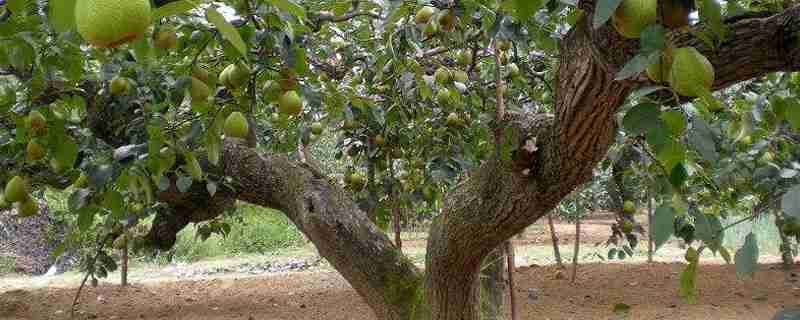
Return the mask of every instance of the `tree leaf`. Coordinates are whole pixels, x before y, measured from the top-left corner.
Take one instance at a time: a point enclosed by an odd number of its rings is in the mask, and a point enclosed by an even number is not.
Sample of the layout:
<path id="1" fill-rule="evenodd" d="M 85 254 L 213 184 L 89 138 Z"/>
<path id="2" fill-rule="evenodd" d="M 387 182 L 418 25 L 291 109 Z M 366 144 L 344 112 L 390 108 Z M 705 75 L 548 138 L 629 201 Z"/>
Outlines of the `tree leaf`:
<path id="1" fill-rule="evenodd" d="M 737 273 L 740 277 L 745 276 L 752 276 L 756 269 L 759 254 L 759 250 L 756 235 L 751 232 L 745 239 L 745 243 L 735 254 L 734 259 Z"/>
<path id="2" fill-rule="evenodd" d="M 593 27 L 598 28 L 606 23 L 611 17 L 619 6 L 623 0 L 599 0 L 595 9 L 593 20 Z M 520 0 L 524 2 L 526 0 Z"/>
<path id="3" fill-rule="evenodd" d="M 94 217 L 96 213 L 96 209 L 88 206 L 82 208 L 78 211 L 78 215 L 77 224 L 78 228 L 81 232 L 85 232 L 89 230 L 93 224 L 94 220 Z"/>
<path id="4" fill-rule="evenodd" d="M 153 11 L 153 20 L 159 20 L 162 18 L 174 15 L 182 14 L 195 8 L 199 5 L 199 2 L 188 0 L 178 0 L 180 1 L 171 2 L 164 5 L 158 8 Z"/>
<path id="5" fill-rule="evenodd" d="M 289 0 L 267 0 L 265 1 L 282 10 L 287 12 L 300 18 L 305 18 L 306 16 L 305 9 L 301 6 Z"/>
<path id="6" fill-rule="evenodd" d="M 626 63 L 623 67 L 615 76 L 615 80 L 623 80 L 631 78 L 636 76 L 645 70 L 650 63 L 652 63 L 650 55 L 642 53 L 639 53 Z"/>
<path id="7" fill-rule="evenodd" d="M 662 113 L 661 118 L 670 129 L 673 136 L 679 136 L 683 133 L 687 126 L 687 122 L 682 112 L 674 110 L 670 110 Z"/>
<path id="8" fill-rule="evenodd" d="M 661 112 L 657 104 L 650 103 L 642 103 L 635 106 L 627 112 L 623 119 L 623 126 L 627 132 L 633 135 L 644 134 L 647 130 L 656 124 L 653 123 L 661 121 L 659 117 Z"/>
<path id="9" fill-rule="evenodd" d="M 215 25 L 215 26 L 223 37 L 230 42 L 232 46 L 236 48 L 239 53 L 246 58 L 247 56 L 247 47 L 236 28 L 227 21 L 222 14 L 220 14 L 215 8 L 211 7 L 207 9 L 206 14 L 208 21 Z"/>
<path id="10" fill-rule="evenodd" d="M 190 176 L 183 175 L 179 175 L 176 182 L 176 185 L 178 189 L 181 193 L 184 193 L 188 191 L 191 187 L 193 183 L 193 178 Z"/>
<path id="11" fill-rule="evenodd" d="M 711 29 L 717 37 L 720 42 L 726 37 L 727 30 L 722 18 L 722 12 L 720 4 L 715 0 L 699 0 L 700 5 L 698 9 L 701 22 L 711 27 Z"/>
<path id="12" fill-rule="evenodd" d="M 48 20 L 55 31 L 59 33 L 67 32 L 75 28 L 75 24 L 74 11 L 76 0 L 59 0 L 57 1 L 48 1 L 49 9 Z"/>
<path id="13" fill-rule="evenodd" d="M 656 250 L 666 243 L 672 235 L 674 231 L 675 210 L 670 205 L 662 205 L 655 211 L 652 226 L 651 224 L 649 234 L 653 235 L 653 240 Z"/>
<path id="14" fill-rule="evenodd" d="M 541 6 L 541 0 L 514 0 L 513 2 L 515 8 L 514 15 L 518 20 L 523 21 L 527 19 L 535 14 L 537 9 Z M 621 2 L 621 0 L 607 0 L 610 1 L 614 1 Z"/>
<path id="15" fill-rule="evenodd" d="M 781 208 L 784 213 L 790 216 L 800 218 L 800 185 L 796 185 L 788 190 L 781 198 Z"/>
<path id="16" fill-rule="evenodd" d="M 665 35 L 666 31 L 662 25 L 658 24 L 651 24 L 645 28 L 642 32 L 640 36 L 640 51 L 644 54 L 650 55 L 654 53 L 660 54 L 665 47 Z"/>
<path id="17" fill-rule="evenodd" d="M 713 163 L 719 160 L 719 156 L 715 140 L 715 135 L 706 122 L 698 117 L 692 118 L 692 128 L 689 134 L 689 139 L 690 143 L 703 157 L 706 160 Z"/>

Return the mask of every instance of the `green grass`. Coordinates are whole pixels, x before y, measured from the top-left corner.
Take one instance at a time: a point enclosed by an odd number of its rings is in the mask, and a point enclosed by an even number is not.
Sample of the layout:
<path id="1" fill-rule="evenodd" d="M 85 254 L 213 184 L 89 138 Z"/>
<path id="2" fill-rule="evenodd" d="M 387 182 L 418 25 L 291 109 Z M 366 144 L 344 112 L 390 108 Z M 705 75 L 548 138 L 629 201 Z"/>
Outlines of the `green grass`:
<path id="1" fill-rule="evenodd" d="M 15 261 L 14 257 L 0 256 L 0 275 L 4 275 L 11 274 L 15 272 Z"/>
<path id="2" fill-rule="evenodd" d="M 204 241 L 196 238 L 195 233 L 196 227 L 192 224 L 180 232 L 174 250 L 174 259 L 180 261 L 194 261 L 205 258 L 227 257 L 257 254 L 271 254 L 283 249 L 299 247 L 305 245 L 305 239 L 296 227 L 280 212 L 273 210 L 250 205 L 240 205 L 235 213 L 226 218 L 226 222 L 231 225 L 231 232 L 224 237 L 216 234 Z"/>

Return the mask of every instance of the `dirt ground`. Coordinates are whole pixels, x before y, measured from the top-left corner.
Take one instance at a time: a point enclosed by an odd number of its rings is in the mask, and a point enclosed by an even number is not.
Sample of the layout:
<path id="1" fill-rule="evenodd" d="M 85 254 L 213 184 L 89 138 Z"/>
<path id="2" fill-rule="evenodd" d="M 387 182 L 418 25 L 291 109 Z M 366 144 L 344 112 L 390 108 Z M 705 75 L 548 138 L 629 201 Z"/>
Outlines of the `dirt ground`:
<path id="1" fill-rule="evenodd" d="M 613 319 L 612 306 L 617 303 L 625 303 L 631 306 L 629 319 L 768 319 L 780 308 L 800 303 L 800 270 L 794 270 L 794 274 L 782 271 L 777 266 L 765 265 L 753 280 L 737 280 L 733 266 L 717 265 L 702 265 L 698 279 L 699 297 L 696 304 L 687 304 L 677 296 L 678 275 L 683 265 L 656 263 L 652 264 L 593 264 L 580 267 L 577 284 L 571 284 L 566 280 L 555 280 L 555 267 L 524 267 L 517 270 L 516 300 L 522 313 L 520 319 Z M 197 320 L 250 319 L 294 320 L 375 319 L 374 315 L 363 301 L 340 276 L 332 272 L 304 272 L 266 276 L 137 284 L 125 289 L 108 282 L 96 288 L 86 288 L 76 319 L 193 319 Z M 75 288 L 15 290 L 0 294 L 0 319 L 67 319 Z"/>
<path id="2" fill-rule="evenodd" d="M 520 319 L 618 319 L 612 312 L 613 304 L 624 303 L 631 307 L 628 319 L 769 319 L 782 307 L 800 305 L 800 265 L 787 272 L 772 264 L 762 264 L 754 279 L 742 280 L 737 278 L 734 266 L 718 264 L 719 259 L 702 259 L 712 263 L 701 265 L 697 279 L 698 301 L 689 305 L 678 296 L 678 278 L 684 264 L 667 262 L 681 260 L 682 250 L 670 258 L 663 249 L 659 251 L 660 263 L 586 263 L 579 267 L 577 284 L 555 278 L 555 266 L 522 266 L 516 270 L 515 298 L 520 310 Z M 220 320 L 224 319 L 307 320 L 358 320 L 375 319 L 375 315 L 340 275 L 323 266 L 286 272 L 251 273 L 253 264 L 227 259 L 221 262 L 211 261 L 139 270 L 133 273 L 130 288 L 120 288 L 113 278 L 96 288 L 87 287 L 82 295 L 75 319 L 165 319 Z M 30 278 L 22 277 L 0 278 L 0 319 L 69 319 L 70 306 L 78 285 L 79 274 L 51 278 Z M 550 256 L 547 223 L 543 221 L 529 229 L 522 239 L 517 239 L 518 252 L 541 252 Z M 585 220 L 582 229 L 582 243 L 590 245 L 606 240 L 611 220 L 606 215 Z M 558 222 L 555 226 L 564 244 L 574 240 L 574 225 Z M 266 259 L 271 266 L 297 264 L 294 258 L 260 258 L 260 262 Z M 424 250 L 424 240 L 410 240 L 405 242 L 415 250 Z M 234 266 L 248 265 L 244 272 Z M 229 267 L 219 267 L 219 262 Z"/>

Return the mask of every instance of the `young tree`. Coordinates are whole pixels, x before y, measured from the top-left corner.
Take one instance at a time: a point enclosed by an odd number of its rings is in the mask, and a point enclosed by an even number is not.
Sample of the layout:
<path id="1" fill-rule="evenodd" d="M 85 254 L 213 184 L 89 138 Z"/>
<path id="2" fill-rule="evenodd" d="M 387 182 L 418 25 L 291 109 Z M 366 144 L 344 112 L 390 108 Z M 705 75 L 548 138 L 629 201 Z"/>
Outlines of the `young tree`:
<path id="1" fill-rule="evenodd" d="M 75 216 L 75 234 L 95 232 L 101 249 L 125 230 L 141 222 L 151 229 L 137 244 L 166 249 L 174 244 L 177 232 L 190 223 L 213 220 L 240 201 L 282 210 L 382 319 L 479 319 L 482 297 L 478 277 L 483 261 L 507 240 L 548 213 L 566 196 L 588 180 L 618 136 L 617 113 L 624 110 L 626 134 L 645 136 L 674 187 L 662 189 L 680 204 L 685 197 L 686 164 L 715 153 L 717 146 L 706 124 L 727 113 L 710 93 L 778 72 L 796 71 L 800 66 L 794 35 L 800 28 L 800 7 L 758 3 L 742 9 L 733 1 L 724 11 L 714 2 L 703 2 L 699 23 L 687 27 L 689 7 L 678 20 L 659 9 L 666 19 L 657 18 L 656 2 L 581 0 L 572 5 L 557 1 L 439 0 L 420 5 L 413 1 L 225 1 L 157 0 L 151 9 L 148 0 L 7 0 L 0 3 L 0 75 L 6 76 L 0 96 L 0 158 L 0 180 L 6 184 L 5 199 L 32 213 L 30 190 L 44 187 L 71 188 L 70 207 Z M 424 273 L 399 252 L 380 227 L 390 218 L 389 186 L 402 185 L 406 197 L 441 209 L 430 228 Z M 325 174 L 303 148 L 325 132 L 340 132 L 342 153 L 350 159 L 343 179 Z M 783 108 L 775 119 L 790 140 L 797 141 L 797 108 Z M 114 264 L 102 250 L 85 265 L 90 274 L 104 275 Z M 690 119 L 673 117 L 662 122 L 663 114 L 677 110 L 697 96 Z M 800 196 L 790 192 L 783 210 L 796 218 Z M 635 98 L 633 109 L 626 102 L 635 89 L 656 86 Z M 718 173 L 714 160 L 704 159 L 702 169 Z M 497 94 L 506 101 L 504 113 L 496 111 Z M 388 173 L 390 165 L 404 169 L 396 175 Z M 651 79 L 642 74 L 652 62 Z M 671 134 L 674 125 L 683 126 L 678 134 Z M 681 140 L 692 141 L 690 153 Z M 794 90 L 785 95 L 795 102 Z"/>

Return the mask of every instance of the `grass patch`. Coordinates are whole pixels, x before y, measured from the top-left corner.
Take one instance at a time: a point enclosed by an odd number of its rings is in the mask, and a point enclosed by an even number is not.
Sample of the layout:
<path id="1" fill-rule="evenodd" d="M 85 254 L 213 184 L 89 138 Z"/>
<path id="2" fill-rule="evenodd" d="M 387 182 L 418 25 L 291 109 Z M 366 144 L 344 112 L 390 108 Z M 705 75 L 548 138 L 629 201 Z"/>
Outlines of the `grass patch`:
<path id="1" fill-rule="evenodd" d="M 213 235 L 203 242 L 195 236 L 196 226 L 190 225 L 179 233 L 175 247 L 173 259 L 180 261 L 195 261 L 205 258 L 228 257 L 257 254 L 261 255 L 270 254 L 283 249 L 299 247 L 305 245 L 305 239 L 296 227 L 280 212 L 270 209 L 244 204 L 239 206 L 234 214 L 227 216 L 224 221 L 231 225 L 231 231 L 227 236 Z"/>

